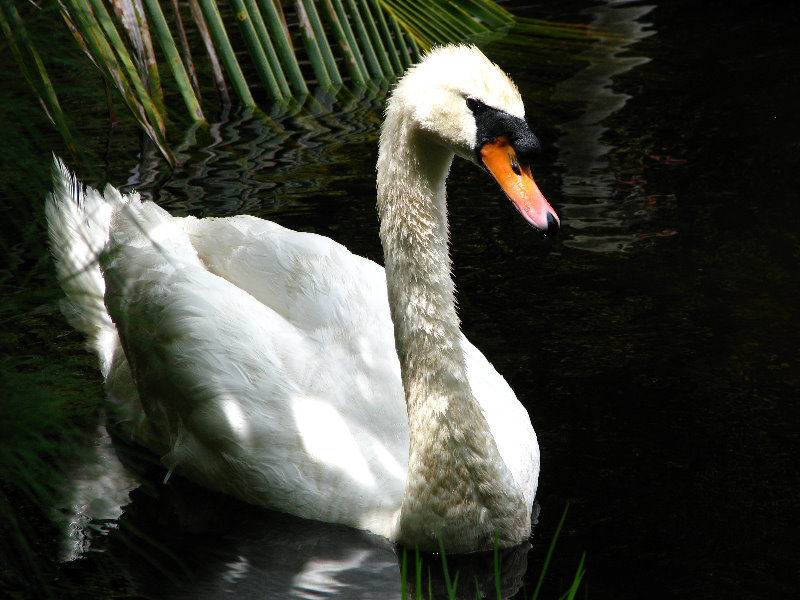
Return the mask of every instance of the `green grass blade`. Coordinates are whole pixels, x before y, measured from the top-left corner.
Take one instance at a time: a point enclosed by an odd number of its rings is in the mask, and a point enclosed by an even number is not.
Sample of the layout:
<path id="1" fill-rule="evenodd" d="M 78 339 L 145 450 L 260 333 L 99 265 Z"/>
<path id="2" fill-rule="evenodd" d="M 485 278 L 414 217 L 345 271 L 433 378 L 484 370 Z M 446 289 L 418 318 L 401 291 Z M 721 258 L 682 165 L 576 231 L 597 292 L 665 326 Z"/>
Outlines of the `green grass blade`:
<path id="1" fill-rule="evenodd" d="M 404 68 L 396 46 L 394 42 L 393 36 L 387 23 L 385 12 L 383 8 L 378 4 L 377 0 L 368 0 L 369 7 L 372 14 L 377 16 L 377 26 L 379 33 L 379 39 L 383 40 L 383 45 L 387 52 L 395 74 L 398 75 L 402 74 Z"/>
<path id="2" fill-rule="evenodd" d="M 163 92 L 161 85 L 160 76 L 151 37 L 149 33 L 142 0 L 114 0 L 113 8 L 127 34 L 127 38 L 133 47 L 138 70 L 142 78 L 155 106 L 160 114 L 166 114 Z"/>
<path id="3" fill-rule="evenodd" d="M 442 562 L 443 574 L 446 588 L 448 593 L 448 597 L 452 600 L 455 598 L 458 575 L 458 571 L 455 577 L 451 582 L 451 580 L 447 563 L 444 545 L 441 536 L 438 536 L 438 540 Z"/>
<path id="4" fill-rule="evenodd" d="M 422 560 L 419 553 L 419 548 L 415 546 L 415 566 L 416 570 L 415 574 L 416 582 L 416 597 L 421 599 L 422 595 Z M 430 583 L 430 577 L 429 580 Z"/>
<path id="5" fill-rule="evenodd" d="M 532 597 L 532 600 L 536 600 L 540 591 L 542 585 L 559 536 L 565 520 L 568 511 L 569 505 L 567 505 L 564 510 L 555 532 L 552 539 L 542 566 L 539 578 Z"/>
<path id="6" fill-rule="evenodd" d="M 110 16 L 100 0 L 90 0 L 90 6 L 80 2 L 72 1 L 73 8 L 83 5 L 77 12 L 82 16 L 85 27 L 85 33 L 89 33 L 89 41 L 94 40 L 97 46 L 97 56 L 105 57 L 105 64 L 109 66 L 111 70 L 119 72 L 122 81 L 127 81 L 132 87 L 132 93 L 142 108 L 149 121 L 163 136 L 165 131 L 165 126 L 163 117 L 153 102 L 125 45 L 118 33 Z"/>
<path id="7" fill-rule="evenodd" d="M 333 81 L 330 74 L 327 69 L 325 60 L 323 56 L 319 41 L 316 37 L 315 31 L 303 0 L 296 0 L 296 7 L 301 33 L 317 82 L 321 86 L 330 88 L 333 87 Z"/>
<path id="8" fill-rule="evenodd" d="M 104 75 L 106 80 L 114 84 L 126 106 L 148 136 L 159 149 L 171 165 L 175 164 L 175 158 L 166 141 L 164 124 L 162 119 L 144 87 L 140 77 L 127 56 L 129 67 L 120 64 L 104 35 L 103 29 L 88 5 L 76 0 L 71 3 L 71 10 L 60 0 L 62 18 L 66 20 L 79 44 L 92 61 Z M 125 74 L 124 70 L 129 70 L 133 79 L 133 83 L 129 82 Z"/>
<path id="9" fill-rule="evenodd" d="M 371 75 L 380 79 L 386 79 L 387 74 L 383 72 L 375 50 L 371 42 L 365 26 L 354 0 L 346 0 L 347 11 L 350 17 L 361 48 L 364 55 L 365 61 Z"/>
<path id="10" fill-rule="evenodd" d="M 400 23 L 413 38 L 419 44 L 428 49 L 436 43 L 436 39 L 431 28 L 437 26 L 425 22 L 416 11 L 415 9 L 409 9 L 406 5 L 398 4 L 393 13 Z M 449 37 L 455 39 L 455 35 L 450 34 Z M 447 37 L 447 35 L 437 37 Z"/>
<path id="11" fill-rule="evenodd" d="M 185 67 L 194 93 L 199 101 L 201 97 L 200 88 L 189 43 L 181 13 L 178 0 L 172 0 L 172 10 L 174 21 L 183 61 Z"/>
<path id="12" fill-rule="evenodd" d="M 579 562 L 577 570 L 570 588 L 561 596 L 559 600 L 574 600 L 586 571 L 584 567 L 586 555 L 587 554 L 583 553 Z"/>
<path id="13" fill-rule="evenodd" d="M 478 19 L 484 23 L 486 27 L 493 28 L 509 27 L 515 23 L 515 17 L 505 9 L 496 3 L 483 0 L 460 0 L 459 7 L 472 16 L 473 19 Z"/>
<path id="14" fill-rule="evenodd" d="M 331 82 L 333 86 L 337 88 L 341 86 L 342 80 L 333 54 L 325 34 L 323 26 L 320 19 L 313 0 L 299 0 L 298 5 L 302 4 L 304 8 L 308 22 L 313 32 L 313 36 Z"/>
<path id="15" fill-rule="evenodd" d="M 401 573 L 401 598 L 404 599 L 407 597 L 406 590 L 407 592 L 407 551 L 406 547 L 402 547 Z"/>
<path id="16" fill-rule="evenodd" d="M 10 0 L 4 0 L 0 8 L 0 27 L 8 40 L 10 49 L 23 75 L 32 89 L 37 95 L 49 118 L 61 135 L 73 156 L 77 156 L 76 148 L 55 91 L 45 66 L 35 46 L 27 35 L 27 30 L 14 5 Z M 30 72 L 25 62 L 22 50 L 18 44 L 17 39 L 21 43 L 34 62 L 39 76 L 38 82 Z"/>
<path id="17" fill-rule="evenodd" d="M 375 15 L 372 14 L 367 0 L 359 0 L 359 12 L 366 27 L 369 38 L 376 53 L 384 75 L 388 80 L 393 75 L 394 71 L 393 67 L 389 59 L 387 51 L 377 27 Z"/>
<path id="18" fill-rule="evenodd" d="M 395 45 L 400 49 L 402 67 L 406 68 L 414 62 L 406 38 L 401 29 L 396 19 L 389 13 L 387 16 L 388 22 L 395 40 Z"/>
<path id="19" fill-rule="evenodd" d="M 343 28 L 350 44 L 353 50 L 355 60 L 358 62 L 359 68 L 367 82 L 371 82 L 369 75 L 369 70 L 362 50 L 356 38 L 356 36 L 350 22 L 351 20 L 346 12 L 343 0 L 326 0 L 332 5 Z"/>
<path id="20" fill-rule="evenodd" d="M 341 19 L 331 0 L 322 0 L 321 3 L 327 20 L 331 27 L 333 33 L 345 58 L 345 65 L 352 79 L 358 86 L 363 87 L 366 85 L 368 79 L 365 65 L 361 59 L 359 49 L 356 43 L 346 15 Z M 336 3 L 341 9 L 341 3 L 337 1 Z"/>
<path id="21" fill-rule="evenodd" d="M 212 40 L 216 49 L 221 57 L 221 61 L 230 79 L 234 90 L 242 103 L 249 108 L 255 108 L 256 104 L 231 45 L 215 0 L 198 0 Z"/>
<path id="22" fill-rule="evenodd" d="M 463 30 L 466 38 L 474 37 L 489 33 L 494 33 L 494 29 L 500 29 L 500 26 L 496 27 L 489 27 L 476 20 L 475 15 L 461 6 L 454 6 L 454 10 L 461 14 L 464 19 L 463 21 L 456 16 L 458 15 L 452 15 L 449 21 L 454 27 L 463 26 Z M 503 24 L 502 28 L 507 27 Z"/>
<path id="23" fill-rule="evenodd" d="M 273 101 L 283 101 L 283 94 L 277 80 L 258 35 L 252 17 L 243 0 L 231 0 L 231 4 L 234 10 L 236 19 L 239 23 L 241 32 L 250 54 L 250 58 L 256 69 L 268 94 Z"/>
<path id="24" fill-rule="evenodd" d="M 449 0 L 380 0 L 382 4 L 416 42 L 426 48 L 439 44 L 473 39 L 508 29 L 515 21 L 515 17 L 491 0 L 463 0 L 456 2 Z"/>
<path id="25" fill-rule="evenodd" d="M 453 25 L 452 19 L 438 4 L 431 2 L 425 11 L 420 10 L 416 1 L 396 0 L 393 4 L 402 23 L 406 24 L 415 35 L 418 42 L 422 43 L 424 47 L 429 48 L 436 44 L 462 40 L 470 34 L 469 30 L 461 30 Z"/>
<path id="26" fill-rule="evenodd" d="M 257 0 L 261 12 L 280 61 L 287 74 L 291 87 L 303 97 L 309 94 L 305 79 L 301 71 L 283 22 L 273 0 Z"/>
<path id="27" fill-rule="evenodd" d="M 266 26 L 256 0 L 245 0 L 245 6 L 253 22 L 257 35 L 277 82 L 284 97 L 291 97 L 291 90 L 285 74 L 272 41 L 272 37 Z"/>
<path id="28" fill-rule="evenodd" d="M 416 63 L 423 58 L 423 53 L 415 38 L 410 34 L 407 38 L 412 50 L 412 62 Z"/>
<path id="29" fill-rule="evenodd" d="M 192 119 L 196 121 L 205 121 L 204 116 L 186 69 L 178 51 L 158 1 L 154 0 L 144 0 L 144 4 L 157 38 L 166 58 L 182 97 Z M 100 0 L 93 0 L 96 4 Z"/>
<path id="30" fill-rule="evenodd" d="M 445 24 L 456 36 L 463 36 L 465 39 L 483 30 L 479 23 L 474 20 L 470 14 L 458 5 L 451 5 L 446 8 L 441 6 L 432 6 L 431 9 L 441 21 L 438 25 Z"/>
<path id="31" fill-rule="evenodd" d="M 189 5 L 193 21 L 197 27 L 207 53 L 212 72 L 212 76 L 215 83 L 220 100 L 223 105 L 228 106 L 231 104 L 230 96 L 225 81 L 221 65 L 204 17 L 197 0 L 189 0 Z"/>

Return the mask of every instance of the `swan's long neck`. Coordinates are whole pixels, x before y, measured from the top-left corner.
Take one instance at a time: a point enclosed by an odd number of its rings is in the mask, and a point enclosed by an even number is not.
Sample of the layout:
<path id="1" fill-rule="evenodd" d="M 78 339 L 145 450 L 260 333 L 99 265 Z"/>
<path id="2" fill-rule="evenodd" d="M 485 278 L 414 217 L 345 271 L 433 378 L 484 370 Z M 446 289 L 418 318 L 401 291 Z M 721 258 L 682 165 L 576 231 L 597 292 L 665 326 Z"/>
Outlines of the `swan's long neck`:
<path id="1" fill-rule="evenodd" d="M 413 420 L 427 409 L 439 412 L 445 409 L 450 396 L 471 396 L 461 347 L 459 343 L 460 327 L 455 308 L 454 285 L 451 278 L 445 193 L 445 182 L 454 154 L 437 144 L 425 143 L 424 134 L 408 130 L 400 124 L 393 132 L 389 132 L 392 122 L 387 118 L 382 138 L 378 166 L 378 207 L 381 224 L 380 232 L 384 250 L 387 283 L 396 341 L 411 422 L 412 435 L 417 424 Z"/>
<path id="2" fill-rule="evenodd" d="M 381 136 L 378 164 L 378 207 L 389 298 L 408 411 L 410 430 L 409 469 L 396 540 L 428 550 L 438 550 L 438 535 L 451 553 L 492 547 L 494 534 L 502 541 L 524 539 L 530 530 L 530 518 L 521 493 L 499 454 L 486 421 L 470 387 L 460 337 L 449 254 L 445 183 L 454 154 L 434 141 L 426 133 L 410 125 L 400 108 L 390 106 Z"/>

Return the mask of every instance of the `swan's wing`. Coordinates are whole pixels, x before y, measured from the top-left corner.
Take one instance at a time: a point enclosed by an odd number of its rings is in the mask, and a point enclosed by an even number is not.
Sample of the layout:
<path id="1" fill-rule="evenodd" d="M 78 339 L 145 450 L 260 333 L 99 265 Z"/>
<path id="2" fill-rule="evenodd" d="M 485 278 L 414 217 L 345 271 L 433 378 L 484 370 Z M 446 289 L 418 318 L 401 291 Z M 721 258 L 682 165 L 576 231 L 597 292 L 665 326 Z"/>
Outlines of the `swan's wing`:
<path id="1" fill-rule="evenodd" d="M 374 269 L 337 252 L 315 277 L 310 271 L 274 291 L 270 285 L 279 272 L 290 273 L 291 254 L 272 251 L 273 267 L 266 263 L 265 244 L 232 243 L 229 235 L 268 235 L 270 227 L 239 218 L 216 221 L 215 240 L 202 234 L 201 221 L 175 219 L 150 202 L 119 211 L 113 218 L 105 274 L 107 284 L 106 303 L 115 322 L 152 429 L 151 447 L 165 454 L 165 461 L 200 483 L 250 501 L 311 518 L 343 523 L 383 533 L 400 504 L 406 468 L 408 439 L 404 402 L 387 308 L 380 301 L 364 304 L 376 282 L 374 273 L 361 296 L 347 291 L 359 285 L 352 280 Z M 322 297 L 334 299 L 332 307 L 314 308 L 322 289 Z M 327 270 L 338 266 L 334 277 Z M 253 265 L 265 263 L 261 272 Z M 284 245 L 300 244 L 289 239 Z"/>
<path id="2" fill-rule="evenodd" d="M 346 330 L 350 342 L 359 345 L 351 350 L 361 355 L 391 360 L 393 369 L 398 368 L 394 351 L 383 353 L 384 348 L 394 344 L 386 290 L 384 270 L 373 262 L 352 254 L 344 247 L 330 239 L 314 234 L 296 232 L 247 215 L 224 219 L 186 220 L 184 224 L 199 255 L 211 271 L 245 289 L 311 335 L 318 335 L 335 323 L 334 337 Z M 506 381 L 478 349 L 462 336 L 462 343 L 471 387 L 482 408 L 495 438 L 498 450 L 523 491 L 528 504 L 532 505 L 538 481 L 539 447 L 529 416 Z M 381 317 L 375 322 L 365 321 L 363 307 L 377 307 Z"/>
<path id="3" fill-rule="evenodd" d="M 290 230 L 277 224 L 250 216 L 242 215 L 228 218 L 184 219 L 182 224 L 200 258 L 210 271 L 244 290 L 297 326 L 309 332 L 330 329 L 331 325 L 342 328 L 359 323 L 365 311 L 379 315 L 378 324 L 384 329 L 370 334 L 383 343 L 393 335 L 387 298 L 384 270 L 376 263 L 353 254 L 342 245 L 324 236 Z"/>

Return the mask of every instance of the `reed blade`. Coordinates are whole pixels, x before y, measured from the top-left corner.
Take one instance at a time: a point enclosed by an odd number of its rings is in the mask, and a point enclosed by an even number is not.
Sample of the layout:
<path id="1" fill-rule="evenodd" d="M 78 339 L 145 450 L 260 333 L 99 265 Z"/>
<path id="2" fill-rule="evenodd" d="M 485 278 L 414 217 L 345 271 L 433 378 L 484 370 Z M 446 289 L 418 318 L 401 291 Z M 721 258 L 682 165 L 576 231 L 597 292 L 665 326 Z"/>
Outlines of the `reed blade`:
<path id="1" fill-rule="evenodd" d="M 245 43 L 248 47 L 250 58 L 258 73 L 266 90 L 273 101 L 283 102 L 283 93 L 257 33 L 252 15 L 243 0 L 231 0 L 231 4 L 235 12 L 235 16 L 239 24 Z"/>
<path id="2" fill-rule="evenodd" d="M 366 86 L 368 79 L 366 67 L 361 56 L 360 50 L 356 42 L 346 14 L 341 11 L 341 3 L 336 1 L 336 7 L 331 0 L 322 0 L 322 6 L 327 20 L 331 27 L 335 37 L 339 43 L 339 47 L 345 59 L 345 65 L 354 83 L 362 87 Z"/>
<path id="3" fill-rule="evenodd" d="M 62 136 L 67 144 L 70 153 L 77 157 L 77 150 L 51 80 L 39 53 L 27 34 L 27 30 L 16 8 L 11 0 L 3 0 L 0 10 L 0 26 L 9 43 L 10 49 L 22 73 L 29 85 L 37 96 L 48 117 Z M 30 72 L 25 60 L 25 51 L 30 56 L 35 65 L 39 80 Z"/>
<path id="4" fill-rule="evenodd" d="M 230 78 L 233 88 L 243 105 L 248 108 L 255 108 L 256 104 L 242 71 L 224 26 L 224 23 L 215 0 L 197 0 L 204 17 L 211 38 L 217 51 L 221 58 L 221 62 Z"/>
<path id="5" fill-rule="evenodd" d="M 196 122 L 205 120 L 200 104 L 194 92 L 194 88 L 176 46 L 159 3 L 157 0 L 144 0 L 144 5 L 153 27 L 155 34 L 164 53 L 185 104 L 190 115 Z M 99 0 L 92 0 L 98 3 Z"/>

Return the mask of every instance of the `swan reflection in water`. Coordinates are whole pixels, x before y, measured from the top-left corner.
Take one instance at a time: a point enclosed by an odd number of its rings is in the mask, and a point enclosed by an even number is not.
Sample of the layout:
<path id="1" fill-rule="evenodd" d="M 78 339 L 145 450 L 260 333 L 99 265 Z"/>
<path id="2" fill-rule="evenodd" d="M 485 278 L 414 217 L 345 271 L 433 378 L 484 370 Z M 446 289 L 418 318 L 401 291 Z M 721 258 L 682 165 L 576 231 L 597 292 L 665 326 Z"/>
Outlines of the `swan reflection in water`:
<path id="1" fill-rule="evenodd" d="M 62 554 L 68 561 L 63 567 L 95 575 L 103 570 L 124 576 L 130 594 L 166 600 L 236 598 L 241 600 L 283 598 L 332 598 L 387 599 L 400 598 L 403 550 L 381 536 L 343 526 L 311 521 L 249 505 L 228 496 L 209 491 L 175 475 L 163 484 L 164 469 L 153 457 L 100 431 L 96 441 L 96 461 L 77 467 L 73 481 L 73 516 Z M 474 599 L 476 580 L 482 597 L 495 597 L 494 553 L 485 552 L 446 557 L 451 580 L 458 573 L 458 598 Z M 502 598 L 512 597 L 522 586 L 530 543 L 499 551 Z M 420 554 L 423 589 L 426 597 L 429 584 L 436 598 L 448 596 L 440 555 Z M 416 553 L 406 550 L 408 597 L 414 597 L 416 582 Z"/>

